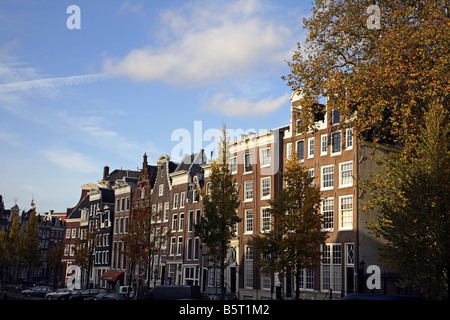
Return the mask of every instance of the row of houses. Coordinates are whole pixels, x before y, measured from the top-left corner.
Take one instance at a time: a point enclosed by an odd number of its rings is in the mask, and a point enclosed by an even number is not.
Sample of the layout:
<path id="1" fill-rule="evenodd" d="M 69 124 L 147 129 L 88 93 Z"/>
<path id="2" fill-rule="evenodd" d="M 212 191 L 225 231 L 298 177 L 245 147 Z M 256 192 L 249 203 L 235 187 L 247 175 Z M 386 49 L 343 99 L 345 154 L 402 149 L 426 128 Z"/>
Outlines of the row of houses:
<path id="1" fill-rule="evenodd" d="M 360 182 L 378 168 L 371 155 L 372 149 L 368 143 L 356 140 L 351 128 L 346 127 L 338 111 L 324 105 L 316 118 L 317 131 L 302 132 L 298 129 L 301 122 L 299 96 L 294 93 L 291 97 L 291 118 L 288 125 L 263 132 L 243 134 L 229 143 L 230 157 L 228 161 L 239 191 L 240 205 L 237 212 L 242 221 L 235 226 L 237 236 L 231 240 L 228 254 L 230 263 L 226 270 L 225 281 L 228 293 L 240 299 L 261 299 L 290 298 L 295 290 L 295 283 L 288 275 L 281 284 L 276 274 L 270 276 L 262 275 L 255 265 L 256 256 L 252 244 L 252 236 L 264 234 L 271 226 L 272 218 L 269 213 L 270 201 L 283 187 L 282 173 L 285 160 L 295 152 L 320 188 L 322 196 L 321 211 L 325 220 L 323 228 L 329 235 L 322 249 L 323 259 L 320 269 L 313 271 L 304 270 L 300 281 L 301 299 L 322 299 L 327 296 L 366 291 L 366 268 L 370 265 L 380 266 L 384 278 L 382 292 L 395 293 L 390 271 L 378 260 L 377 247 L 381 244 L 369 234 L 366 223 L 375 217 L 375 213 L 362 213 L 361 208 L 368 196 L 361 187 Z M 110 170 L 105 166 L 102 178 L 98 183 L 82 185 L 80 201 L 67 211 L 64 244 L 64 280 L 68 285 L 73 278 L 77 247 L 84 238 L 88 228 L 96 229 L 97 239 L 92 264 L 83 273 L 83 282 L 91 286 L 113 288 L 119 280 L 123 285 L 132 285 L 137 292 L 143 286 L 182 284 L 200 285 L 202 291 L 212 297 L 220 293 L 220 272 L 209 265 L 207 259 L 208 251 L 194 232 L 194 226 L 203 213 L 203 206 L 197 188 L 207 188 L 212 162 L 202 150 L 186 156 L 177 164 L 166 155 L 161 155 L 154 164 L 149 164 L 148 156 L 144 153 L 141 170 Z M 153 212 L 162 212 L 156 228 L 169 235 L 158 249 L 151 252 L 151 264 L 129 265 L 124 254 L 128 244 L 122 239 L 128 232 L 133 210 L 137 208 L 147 208 Z M 379 148 L 376 152 L 388 152 Z"/>

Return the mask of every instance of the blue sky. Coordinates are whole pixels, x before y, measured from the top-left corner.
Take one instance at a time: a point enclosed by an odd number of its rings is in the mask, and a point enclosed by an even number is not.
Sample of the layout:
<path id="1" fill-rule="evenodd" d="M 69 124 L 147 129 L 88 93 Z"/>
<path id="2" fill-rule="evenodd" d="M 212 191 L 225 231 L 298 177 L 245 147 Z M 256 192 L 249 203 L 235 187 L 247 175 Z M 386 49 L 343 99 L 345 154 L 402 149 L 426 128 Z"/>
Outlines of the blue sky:
<path id="1" fill-rule="evenodd" d="M 231 130 L 260 131 L 288 124 L 290 117 L 290 89 L 281 78 L 289 72 L 286 61 L 290 59 L 297 42 L 304 42 L 302 19 L 310 14 L 311 1 L 270 0 L 194 1 L 85 0 L 1 0 L 0 6 L 0 192 L 7 208 L 17 203 L 21 209 L 28 210 L 33 197 L 39 213 L 51 210 L 62 212 L 78 203 L 82 184 L 96 182 L 101 179 L 104 166 L 134 170 L 141 167 L 144 151 L 149 157 L 149 162 L 154 164 L 160 155 L 167 154 L 175 161 L 180 159 L 183 153 L 196 152 L 199 146 L 206 148 L 215 142 L 205 133 L 218 131 L 224 122 Z M 71 4 L 80 8 L 80 29 L 68 29 L 67 20 L 74 23 L 74 11 L 66 12 Z"/>

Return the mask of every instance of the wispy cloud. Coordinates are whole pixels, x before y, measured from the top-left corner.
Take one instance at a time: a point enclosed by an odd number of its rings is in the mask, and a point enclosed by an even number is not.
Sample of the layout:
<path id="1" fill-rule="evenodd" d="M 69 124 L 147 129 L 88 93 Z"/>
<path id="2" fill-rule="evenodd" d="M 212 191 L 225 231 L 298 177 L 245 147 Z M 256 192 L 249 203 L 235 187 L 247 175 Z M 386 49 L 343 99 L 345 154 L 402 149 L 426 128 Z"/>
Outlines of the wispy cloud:
<path id="1" fill-rule="evenodd" d="M 83 173 L 94 173 L 98 172 L 98 168 L 94 165 L 92 160 L 80 153 L 67 149 L 57 149 L 55 148 L 41 151 L 44 156 L 50 161 L 55 164 L 64 169 L 71 171 Z"/>
<path id="2" fill-rule="evenodd" d="M 106 59 L 104 63 L 104 72 L 126 76 L 136 81 L 152 81 L 157 80 L 173 84 L 180 84 L 188 86 L 208 84 L 212 81 L 229 77 L 239 77 L 258 74 L 262 68 L 264 73 L 275 66 L 283 65 L 286 51 L 292 42 L 292 32 L 288 27 L 266 20 L 262 13 L 263 9 L 259 1 L 240 0 L 238 1 L 216 2 L 204 1 L 190 2 L 178 8 L 163 11 L 160 16 L 162 30 L 158 30 L 161 42 L 159 47 L 151 46 L 132 50 L 125 57 L 116 59 L 112 58 Z"/>
<path id="3" fill-rule="evenodd" d="M 256 118 L 265 116 L 277 110 L 288 102 L 290 95 L 287 93 L 279 97 L 274 98 L 272 97 L 264 98 L 254 102 L 244 98 L 237 98 L 223 94 L 218 94 L 208 100 L 203 102 L 202 107 L 205 110 L 211 110 L 215 112 L 229 116 L 236 116 L 248 118 Z"/>
<path id="4" fill-rule="evenodd" d="M 82 75 L 63 77 L 58 77 L 38 79 L 25 81 L 21 81 L 3 84 L 0 84 L 0 93 L 8 93 L 20 91 L 27 91 L 35 89 L 52 88 L 59 87 L 72 86 L 90 83 L 99 81 L 106 78 L 111 76 L 101 73 L 97 74 L 92 74 Z"/>

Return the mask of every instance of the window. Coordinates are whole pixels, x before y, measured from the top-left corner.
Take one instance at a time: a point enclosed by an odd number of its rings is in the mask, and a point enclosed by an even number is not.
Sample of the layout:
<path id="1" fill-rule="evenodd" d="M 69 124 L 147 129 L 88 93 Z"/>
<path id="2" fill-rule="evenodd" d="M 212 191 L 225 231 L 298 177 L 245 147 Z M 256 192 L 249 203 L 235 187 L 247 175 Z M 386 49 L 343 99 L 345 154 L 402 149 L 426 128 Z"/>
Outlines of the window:
<path id="1" fill-rule="evenodd" d="M 169 202 L 166 202 L 164 205 L 164 221 L 168 221 L 169 217 Z"/>
<path id="2" fill-rule="evenodd" d="M 186 197 L 185 196 L 185 192 L 181 192 L 180 199 L 180 208 L 184 208 L 185 206 Z"/>
<path id="3" fill-rule="evenodd" d="M 177 255 L 181 255 L 182 253 L 183 243 L 183 239 L 182 237 L 178 237 L 177 251 Z"/>
<path id="4" fill-rule="evenodd" d="M 66 239 L 70 239 L 71 235 L 71 229 L 67 229 L 66 232 Z"/>
<path id="5" fill-rule="evenodd" d="M 178 224 L 177 214 L 173 214 L 172 223 L 172 229 L 173 231 L 177 230 L 177 222 Z"/>
<path id="6" fill-rule="evenodd" d="M 253 198 L 253 180 L 246 180 L 244 184 L 244 201 L 251 201 Z"/>
<path id="7" fill-rule="evenodd" d="M 71 238 L 76 238 L 76 232 L 77 230 L 76 229 L 72 229 L 72 233 Z"/>
<path id="8" fill-rule="evenodd" d="M 339 197 L 339 229 L 342 230 L 348 230 L 353 228 L 353 195 L 349 195 L 345 196 Z"/>
<path id="9" fill-rule="evenodd" d="M 174 193 L 173 204 L 173 208 L 175 209 L 179 208 L 178 207 L 179 194 L 177 192 L 175 195 Z"/>
<path id="10" fill-rule="evenodd" d="M 162 196 L 163 194 L 164 189 L 164 185 L 162 184 L 160 184 L 159 187 L 159 196 Z"/>
<path id="11" fill-rule="evenodd" d="M 267 178 L 261 178 L 261 198 L 264 199 L 270 198 L 271 192 L 271 178 L 269 177 L 265 177 Z"/>
<path id="12" fill-rule="evenodd" d="M 235 173 L 237 173 L 237 159 L 236 157 L 232 157 L 231 159 L 230 157 L 230 170 L 232 174 Z"/>
<path id="13" fill-rule="evenodd" d="M 321 135 L 321 156 L 326 155 L 327 155 L 327 135 L 325 134 L 326 135 Z"/>
<path id="14" fill-rule="evenodd" d="M 129 219 L 129 217 L 125 217 L 124 226 L 124 233 L 128 233 Z"/>
<path id="15" fill-rule="evenodd" d="M 314 157 L 314 138 L 309 138 L 308 141 L 308 158 L 310 158 Z"/>
<path id="16" fill-rule="evenodd" d="M 297 119 L 296 122 L 296 134 L 302 134 L 302 132 L 301 127 L 300 129 L 302 123 L 302 119 Z"/>
<path id="17" fill-rule="evenodd" d="M 249 210 L 245 210 L 245 233 L 252 233 L 253 231 L 253 210 L 251 209 L 247 209 Z"/>
<path id="18" fill-rule="evenodd" d="M 333 188 L 334 186 L 334 166 L 332 165 L 327 165 L 329 166 L 325 166 L 321 167 L 321 179 L 322 183 L 321 186 L 321 190 L 328 190 Z"/>
<path id="19" fill-rule="evenodd" d="M 261 228 L 263 233 L 265 232 L 269 232 L 271 227 L 270 210 L 269 206 L 265 208 L 261 208 Z"/>
<path id="20" fill-rule="evenodd" d="M 300 275 L 299 279 L 300 281 L 299 286 L 301 289 L 308 290 L 313 290 L 314 288 L 314 272 L 306 269 L 301 269 L 300 271 Z"/>
<path id="21" fill-rule="evenodd" d="M 339 187 L 348 187 L 353 185 L 353 163 L 354 162 L 350 161 L 348 162 L 340 163 L 339 166 Z"/>
<path id="22" fill-rule="evenodd" d="M 194 213 L 193 211 L 189 211 L 188 224 L 188 232 L 192 232 L 193 231 L 194 223 Z"/>
<path id="23" fill-rule="evenodd" d="M 286 146 L 286 157 L 287 159 L 291 159 L 292 157 L 292 143 L 287 143 Z"/>
<path id="24" fill-rule="evenodd" d="M 297 154 L 298 159 L 304 159 L 305 152 L 304 145 L 304 140 L 301 140 L 296 142 Z"/>
<path id="25" fill-rule="evenodd" d="M 322 200 L 322 205 L 321 209 L 323 217 L 324 224 L 323 225 L 323 230 L 328 231 L 333 231 L 334 225 L 334 199 L 335 198 L 331 197 L 330 198 L 326 198 Z"/>
<path id="26" fill-rule="evenodd" d="M 322 290 L 327 290 L 331 289 L 336 290 L 342 290 L 342 273 L 341 269 L 342 263 L 341 244 L 328 244 L 323 246 L 322 267 L 321 273 L 322 279 Z"/>
<path id="27" fill-rule="evenodd" d="M 314 168 L 310 168 L 312 169 L 308 169 L 308 173 L 309 177 L 314 178 Z M 314 181 L 313 179 L 310 185 L 310 187 L 313 187 L 314 185 Z"/>
<path id="28" fill-rule="evenodd" d="M 347 149 L 351 149 L 353 146 L 353 129 L 346 129 L 346 147 Z"/>
<path id="29" fill-rule="evenodd" d="M 187 260 L 192 260 L 192 240 L 190 237 L 187 242 Z"/>
<path id="30" fill-rule="evenodd" d="M 338 132 L 334 132 L 331 134 L 332 154 L 335 153 L 340 153 L 341 151 L 342 144 L 341 137 L 341 133 L 340 131 Z"/>
<path id="31" fill-rule="evenodd" d="M 184 213 L 180 213 L 179 227 L 179 231 L 182 231 L 184 227 Z"/>
<path id="32" fill-rule="evenodd" d="M 261 166 L 270 166 L 271 158 L 270 152 L 270 148 L 268 148 L 260 150 L 260 158 Z"/>
<path id="33" fill-rule="evenodd" d="M 177 238 L 173 237 L 171 239 L 170 251 L 170 255 L 174 255 L 175 254 L 176 244 L 176 239 Z"/>
<path id="34" fill-rule="evenodd" d="M 195 238 L 194 241 L 194 260 L 198 260 L 199 258 L 199 250 L 200 240 L 199 238 Z"/>
<path id="35" fill-rule="evenodd" d="M 245 173 L 253 171 L 252 170 L 252 162 L 251 155 L 252 154 L 248 153 L 244 155 L 244 171 Z"/>
<path id="36" fill-rule="evenodd" d="M 338 110 L 332 110 L 332 125 L 338 125 L 340 122 L 340 111 Z"/>
<path id="37" fill-rule="evenodd" d="M 245 259 L 244 263 L 245 271 L 244 278 L 245 276 L 245 287 L 248 288 L 253 288 L 253 248 L 249 246 L 245 248 Z"/>
<path id="38" fill-rule="evenodd" d="M 130 197 L 127 197 L 126 200 L 126 209 L 127 211 L 130 210 Z"/>

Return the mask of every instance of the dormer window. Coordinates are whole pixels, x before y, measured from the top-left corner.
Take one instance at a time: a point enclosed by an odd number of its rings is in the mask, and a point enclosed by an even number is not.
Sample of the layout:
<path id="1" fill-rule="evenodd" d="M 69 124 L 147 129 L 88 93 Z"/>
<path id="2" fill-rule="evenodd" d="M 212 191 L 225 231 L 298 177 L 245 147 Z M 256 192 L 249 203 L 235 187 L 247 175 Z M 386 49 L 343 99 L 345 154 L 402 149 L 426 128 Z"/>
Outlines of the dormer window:
<path id="1" fill-rule="evenodd" d="M 338 125 L 340 122 L 340 111 L 338 110 L 332 110 L 332 125 Z"/>

